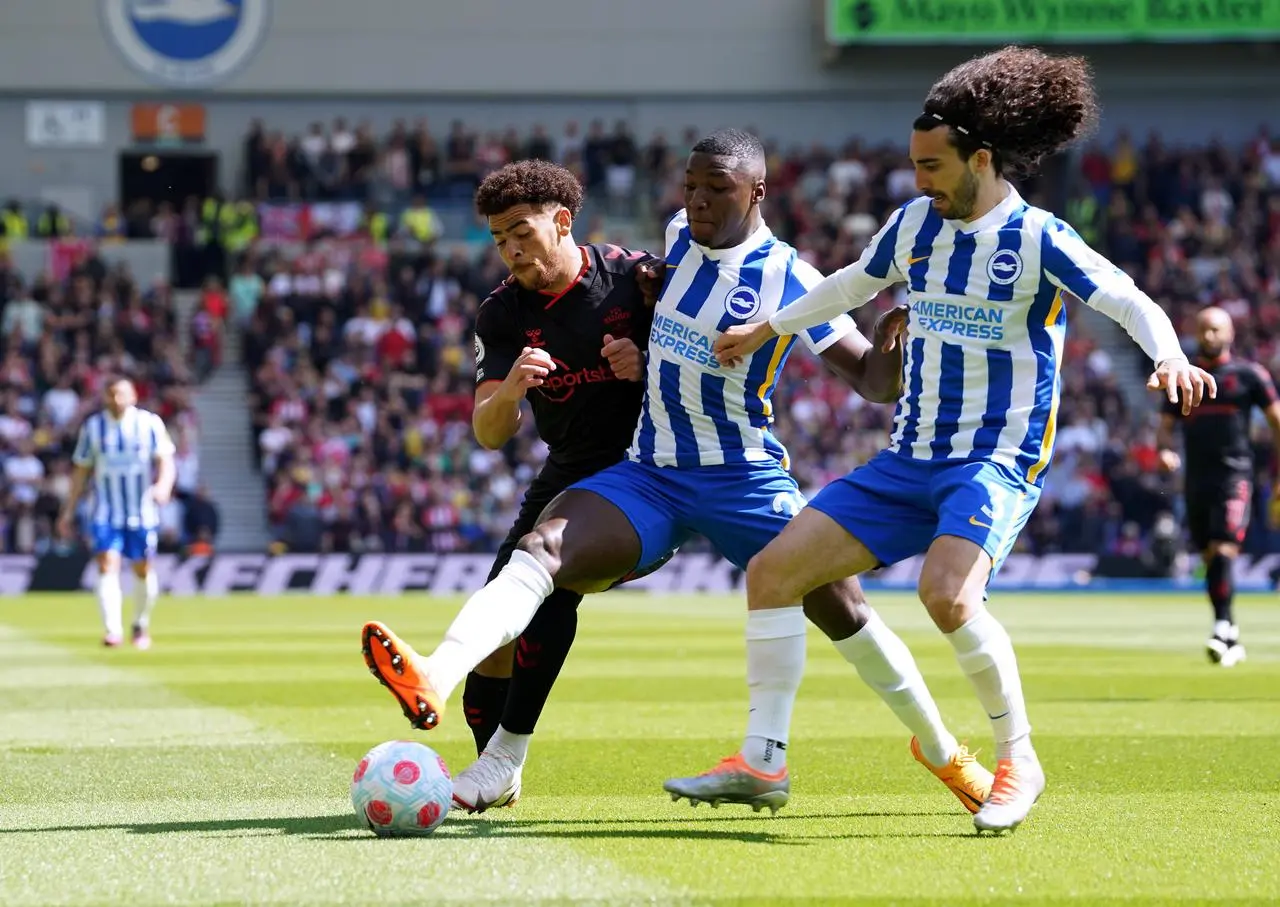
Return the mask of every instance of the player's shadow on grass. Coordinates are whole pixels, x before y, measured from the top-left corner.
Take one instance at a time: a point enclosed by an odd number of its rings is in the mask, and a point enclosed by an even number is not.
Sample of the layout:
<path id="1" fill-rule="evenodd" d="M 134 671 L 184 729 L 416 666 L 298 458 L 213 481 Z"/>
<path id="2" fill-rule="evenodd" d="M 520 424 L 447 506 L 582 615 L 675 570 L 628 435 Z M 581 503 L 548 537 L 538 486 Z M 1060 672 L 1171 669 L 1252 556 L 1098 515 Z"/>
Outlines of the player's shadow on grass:
<path id="1" fill-rule="evenodd" d="M 786 830 L 805 820 L 845 820 L 953 816 L 954 811 L 852 812 L 770 816 L 725 814 L 708 810 L 700 814 L 650 818 L 588 819 L 521 819 L 515 816 L 501 819 L 476 818 L 445 823 L 436 833 L 437 838 L 518 838 L 575 839 L 579 838 L 654 839 L 725 841 L 806 846 L 823 840 L 872 838 L 902 838 L 977 837 L 971 829 L 909 831 L 901 829 L 885 830 L 844 829 L 830 834 L 802 834 Z M 758 823 L 756 828 L 719 829 L 706 827 L 711 823 Z M 781 830 L 770 829 L 776 824 L 781 825 Z"/>
<path id="2" fill-rule="evenodd" d="M 120 830 L 139 835 L 176 833 L 213 834 L 232 832 L 275 832 L 287 835 L 318 837 L 336 835 L 361 828 L 352 812 L 340 814 L 296 817 L 224 819 L 143 823 L 72 824 L 31 828 L 12 828 L 0 829 L 0 834 Z"/>

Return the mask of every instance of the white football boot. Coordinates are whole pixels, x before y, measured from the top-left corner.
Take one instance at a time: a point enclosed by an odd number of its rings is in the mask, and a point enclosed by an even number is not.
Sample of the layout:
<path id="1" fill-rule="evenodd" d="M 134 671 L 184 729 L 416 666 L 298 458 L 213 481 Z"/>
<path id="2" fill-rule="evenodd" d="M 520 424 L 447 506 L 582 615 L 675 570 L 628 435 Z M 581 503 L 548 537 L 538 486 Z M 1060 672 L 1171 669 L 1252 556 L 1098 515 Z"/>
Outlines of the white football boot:
<path id="1" fill-rule="evenodd" d="M 522 763 L 518 763 L 514 757 L 500 748 L 486 748 L 478 758 L 453 779 L 453 804 L 469 813 L 482 813 L 488 809 L 515 806 L 521 793 Z"/>

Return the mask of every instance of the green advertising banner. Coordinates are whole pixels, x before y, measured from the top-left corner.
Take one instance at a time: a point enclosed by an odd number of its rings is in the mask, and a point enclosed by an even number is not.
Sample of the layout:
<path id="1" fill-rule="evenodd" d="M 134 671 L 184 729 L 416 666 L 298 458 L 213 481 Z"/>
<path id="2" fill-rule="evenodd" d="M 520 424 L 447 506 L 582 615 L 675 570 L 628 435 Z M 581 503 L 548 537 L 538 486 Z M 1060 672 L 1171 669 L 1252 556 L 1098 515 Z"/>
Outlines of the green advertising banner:
<path id="1" fill-rule="evenodd" d="M 1014 41 L 1039 42 L 1113 42 L 1136 41 L 1186 42 L 1225 40 L 1269 40 L 1280 37 L 1280 0 L 827 0 L 827 35 L 832 44 L 996 44 Z"/>

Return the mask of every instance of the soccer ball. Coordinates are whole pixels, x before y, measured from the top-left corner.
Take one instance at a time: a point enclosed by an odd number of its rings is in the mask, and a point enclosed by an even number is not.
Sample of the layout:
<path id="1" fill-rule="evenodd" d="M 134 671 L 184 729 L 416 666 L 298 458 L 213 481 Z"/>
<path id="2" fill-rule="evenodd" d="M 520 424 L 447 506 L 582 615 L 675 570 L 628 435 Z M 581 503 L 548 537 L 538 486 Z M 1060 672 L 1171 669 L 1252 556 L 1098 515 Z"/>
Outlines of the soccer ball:
<path id="1" fill-rule="evenodd" d="M 427 746 L 413 741 L 389 741 L 372 748 L 359 762 L 352 777 L 351 798 L 357 818 L 379 837 L 413 836 L 430 834 L 443 822 L 450 809 L 453 791 L 451 777 L 443 758 Z"/>

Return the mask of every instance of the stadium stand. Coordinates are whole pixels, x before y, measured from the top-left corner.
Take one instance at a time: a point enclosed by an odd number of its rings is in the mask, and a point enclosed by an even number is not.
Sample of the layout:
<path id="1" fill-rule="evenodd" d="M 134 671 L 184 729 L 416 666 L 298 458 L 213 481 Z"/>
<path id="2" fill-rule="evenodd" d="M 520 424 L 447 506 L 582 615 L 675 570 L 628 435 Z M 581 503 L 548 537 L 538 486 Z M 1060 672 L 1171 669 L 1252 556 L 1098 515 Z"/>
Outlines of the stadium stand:
<path id="1" fill-rule="evenodd" d="M 543 451 L 528 431 L 501 453 L 482 451 L 472 441 L 470 332 L 478 303 L 506 274 L 470 209 L 470 194 L 484 173 L 522 155 L 551 158 L 576 170 L 602 206 L 592 211 L 583 238 L 601 240 L 612 225 L 641 218 L 644 236 L 680 205 L 682 154 L 694 130 L 673 145 L 659 134 L 641 145 L 623 125 L 568 124 L 556 138 L 548 128 L 478 134 L 455 122 L 439 136 L 426 124 L 395 123 L 385 135 L 340 121 L 289 138 L 255 123 L 246 139 L 243 182 L 233 199 L 192 200 L 180 210 L 107 210 L 92 231 L 103 243 L 122 236 L 167 238 L 206 280 L 186 360 L 176 355 L 169 310 L 153 292 L 87 341 L 64 329 L 41 344 L 94 362 L 126 343 L 131 318 L 146 316 L 165 329 L 154 338 L 161 365 L 133 364 L 153 398 L 181 415 L 186 384 L 218 367 L 224 319 L 242 333 L 243 356 L 250 375 L 257 462 L 267 486 L 272 534 L 282 549 L 335 551 L 491 551 L 505 531 Z M 1028 198 L 1056 208 L 1169 310 L 1190 344 L 1191 315 L 1207 302 L 1221 305 L 1236 317 L 1240 351 L 1280 371 L 1280 144 L 1264 131 L 1244 147 L 1167 148 L 1155 136 L 1092 146 L 1060 166 L 1070 179 L 1023 187 Z M 1109 325 L 1087 317 L 1076 304 L 1064 378 L 1057 456 L 1044 499 L 1020 544 L 1031 552 L 1102 551 L 1156 573 L 1167 571 L 1176 550 L 1177 490 L 1155 465 L 1152 399 L 1131 389 L 1145 366 Z M 770 146 L 768 222 L 825 272 L 854 259 L 888 210 L 913 194 L 913 176 L 900 148 L 864 146 L 855 140 L 838 149 Z M 790 448 L 803 487 L 813 490 L 881 448 L 892 411 L 854 397 L 810 359 L 796 356 L 778 388 L 778 434 Z M 20 425 L 6 443 L 6 544 L 19 551 L 44 543 L 49 509 L 37 505 L 64 473 L 66 433 L 54 425 L 37 453 L 47 477 L 24 481 Z M 8 275 L 4 317 L 6 370 L 32 373 L 25 384 L 4 380 L 12 424 L 43 425 L 36 348 L 12 339 L 10 325 L 38 323 L 49 304 L 25 298 L 19 277 Z M 126 277 L 101 275 L 92 290 L 127 301 L 134 292 Z M 28 212 L 31 232 L 57 230 L 56 214 Z M 888 292 L 858 316 L 864 328 L 895 299 Z M 1259 517 L 1248 545 L 1263 551 L 1273 542 Z M 72 390 L 91 395 L 93 381 L 73 369 Z M 70 296 L 85 278 L 74 277 L 47 292 Z M 1258 507 L 1270 492 L 1265 466 L 1257 484 Z M 192 534 L 174 529 L 168 544 L 190 543 Z"/>

